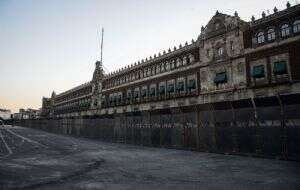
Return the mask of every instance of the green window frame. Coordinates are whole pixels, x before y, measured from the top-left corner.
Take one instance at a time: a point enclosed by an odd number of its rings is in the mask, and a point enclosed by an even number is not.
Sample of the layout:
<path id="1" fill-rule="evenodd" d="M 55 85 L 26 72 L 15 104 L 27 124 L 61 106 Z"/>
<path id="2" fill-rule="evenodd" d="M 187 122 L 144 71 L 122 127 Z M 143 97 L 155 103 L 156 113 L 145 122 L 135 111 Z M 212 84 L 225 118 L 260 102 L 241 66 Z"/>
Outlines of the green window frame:
<path id="1" fill-rule="evenodd" d="M 159 89 L 159 93 L 160 95 L 164 95 L 165 93 L 165 86 L 160 86 Z"/>
<path id="2" fill-rule="evenodd" d="M 265 70 L 264 65 L 257 65 L 259 66 L 254 66 L 252 69 L 252 77 L 255 78 L 261 78 L 265 77 Z"/>
<path id="3" fill-rule="evenodd" d="M 102 98 L 101 102 L 104 107 L 106 104 L 106 98 L 104 98 L 106 97 Z"/>
<path id="4" fill-rule="evenodd" d="M 169 84 L 168 87 L 167 91 L 168 89 L 168 93 L 174 93 L 174 84 Z"/>
<path id="5" fill-rule="evenodd" d="M 134 97 L 135 99 L 139 98 L 139 92 L 137 91 L 134 92 Z"/>
<path id="6" fill-rule="evenodd" d="M 118 95 L 118 103 L 121 103 L 122 101 L 122 95 L 120 95 L 122 94 Z"/>
<path id="7" fill-rule="evenodd" d="M 220 84 L 228 82 L 227 81 L 227 73 L 225 72 L 219 72 L 221 73 L 217 73 L 214 79 L 214 83 L 216 84 Z"/>
<path id="8" fill-rule="evenodd" d="M 132 98 L 132 94 L 133 93 L 129 92 L 127 93 L 127 97 L 126 97 L 129 102 Z"/>
<path id="9" fill-rule="evenodd" d="M 144 99 L 147 95 L 147 89 L 143 89 L 142 92 L 142 96 Z"/>
<path id="10" fill-rule="evenodd" d="M 273 68 L 273 72 L 276 76 L 277 75 L 287 74 L 287 65 L 286 61 L 277 61 L 279 62 L 274 62 Z"/>
<path id="11" fill-rule="evenodd" d="M 188 83 L 188 88 L 189 90 L 193 90 L 196 89 L 196 80 L 194 79 L 190 79 Z"/>
<path id="12" fill-rule="evenodd" d="M 112 105 L 114 100 L 113 101 L 113 96 L 112 98 L 110 95 L 109 100 L 110 105 Z"/>
<path id="13" fill-rule="evenodd" d="M 177 83 L 176 90 L 180 92 L 180 91 L 184 91 L 184 81 L 180 81 L 178 82 Z"/>
<path id="14" fill-rule="evenodd" d="M 155 88 L 151 88 L 150 91 L 150 96 L 153 97 L 155 96 Z"/>

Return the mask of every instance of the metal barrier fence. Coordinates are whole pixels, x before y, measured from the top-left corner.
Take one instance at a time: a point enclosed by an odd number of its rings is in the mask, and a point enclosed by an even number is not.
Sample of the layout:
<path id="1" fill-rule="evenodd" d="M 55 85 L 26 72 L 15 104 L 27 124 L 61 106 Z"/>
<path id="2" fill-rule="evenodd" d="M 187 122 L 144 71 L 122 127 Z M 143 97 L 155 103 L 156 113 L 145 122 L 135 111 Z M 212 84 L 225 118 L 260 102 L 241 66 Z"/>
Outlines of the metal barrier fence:
<path id="1" fill-rule="evenodd" d="M 129 114 L 118 114 L 107 117 L 50 119 L 45 119 L 25 120 L 15 121 L 15 125 L 19 125 L 44 130 L 55 133 L 99 139 L 104 141 L 133 144 L 138 145 L 160 147 L 183 149 L 221 153 L 249 155 L 281 159 L 296 160 L 300 161 L 300 104 L 287 104 L 283 106 L 273 102 L 273 99 L 261 100 L 253 100 L 250 99 L 236 102 L 224 102 L 216 104 L 210 104 L 206 105 L 173 109 L 166 109 L 158 111 L 136 112 Z M 267 104 L 269 100 L 273 104 Z"/>

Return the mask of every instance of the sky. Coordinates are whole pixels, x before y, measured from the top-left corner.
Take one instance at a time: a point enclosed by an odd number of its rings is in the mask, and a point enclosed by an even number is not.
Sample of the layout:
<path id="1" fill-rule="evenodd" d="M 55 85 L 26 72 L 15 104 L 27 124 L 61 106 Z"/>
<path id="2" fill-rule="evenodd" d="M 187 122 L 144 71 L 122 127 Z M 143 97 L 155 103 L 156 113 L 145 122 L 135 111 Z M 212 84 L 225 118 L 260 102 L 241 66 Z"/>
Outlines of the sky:
<path id="1" fill-rule="evenodd" d="M 15 113 L 20 108 L 41 108 L 42 96 L 49 97 L 53 91 L 60 93 L 74 87 L 91 80 L 96 60 L 100 59 L 100 49 L 101 27 L 104 27 L 104 39 L 103 62 L 105 71 L 110 72 L 173 47 L 198 38 L 202 25 L 206 25 L 216 11 L 232 15 L 237 11 L 243 20 L 249 21 L 253 14 L 256 18 L 261 18 L 261 13 L 268 10 L 272 13 L 275 5 L 279 10 L 284 9 L 287 1 L 281 0 L 195 0 L 70 0 L 0 0 L 0 108 L 10 109 Z M 290 1 L 293 6 L 295 1 Z"/>

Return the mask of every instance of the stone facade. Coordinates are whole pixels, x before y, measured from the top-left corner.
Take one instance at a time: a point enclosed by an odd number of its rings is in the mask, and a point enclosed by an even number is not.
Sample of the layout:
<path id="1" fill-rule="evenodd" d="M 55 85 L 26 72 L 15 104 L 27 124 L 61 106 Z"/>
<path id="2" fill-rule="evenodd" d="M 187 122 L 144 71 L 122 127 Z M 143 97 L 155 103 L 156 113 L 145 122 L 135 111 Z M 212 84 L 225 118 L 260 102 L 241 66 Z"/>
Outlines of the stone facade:
<path id="1" fill-rule="evenodd" d="M 300 49 L 300 5 L 291 6 L 288 4 L 286 9 L 282 11 L 274 10 L 274 14 L 268 15 L 262 14 L 262 18 L 257 20 L 253 17 L 250 22 L 242 21 L 236 12 L 233 16 L 216 12 L 206 26 L 201 28 L 198 39 L 173 48 L 151 56 L 119 70 L 108 74 L 104 74 L 101 62 L 97 61 L 92 81 L 57 95 L 53 94 L 50 100 L 50 108 L 43 105 L 43 109 L 48 111 L 50 117 L 72 117 L 92 115 L 104 115 L 130 113 L 138 111 L 159 110 L 169 108 L 173 109 L 196 106 L 200 107 L 205 104 L 226 101 L 231 101 L 255 98 L 257 96 L 274 96 L 287 93 L 299 93 L 300 89 L 298 82 L 300 77 L 299 53 Z"/>

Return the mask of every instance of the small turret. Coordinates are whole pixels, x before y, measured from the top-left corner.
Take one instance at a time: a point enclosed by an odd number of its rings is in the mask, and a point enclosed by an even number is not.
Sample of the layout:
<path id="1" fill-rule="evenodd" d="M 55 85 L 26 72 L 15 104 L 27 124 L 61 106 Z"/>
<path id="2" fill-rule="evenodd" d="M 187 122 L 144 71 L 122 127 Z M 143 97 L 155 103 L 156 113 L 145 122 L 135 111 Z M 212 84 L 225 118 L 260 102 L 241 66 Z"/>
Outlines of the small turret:
<path id="1" fill-rule="evenodd" d="M 234 14 L 235 17 L 238 17 L 239 16 L 237 11 L 235 11 Z"/>
<path id="2" fill-rule="evenodd" d="M 204 32 L 205 29 L 203 25 L 201 28 L 201 33 L 205 33 Z"/>
<path id="3" fill-rule="evenodd" d="M 287 8 L 290 8 L 291 6 L 290 2 L 288 1 L 286 5 Z"/>

